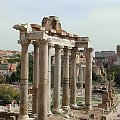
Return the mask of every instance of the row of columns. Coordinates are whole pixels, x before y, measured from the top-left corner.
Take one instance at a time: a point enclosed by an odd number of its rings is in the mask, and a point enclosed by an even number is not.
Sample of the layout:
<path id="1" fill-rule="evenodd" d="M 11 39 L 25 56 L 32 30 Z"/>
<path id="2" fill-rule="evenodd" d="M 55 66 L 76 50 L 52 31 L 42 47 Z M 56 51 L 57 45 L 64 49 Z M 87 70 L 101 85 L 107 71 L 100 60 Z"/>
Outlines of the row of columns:
<path id="1" fill-rule="evenodd" d="M 34 52 L 33 81 L 33 103 L 32 112 L 33 116 L 37 114 L 38 120 L 47 120 L 47 113 L 49 114 L 51 111 L 50 105 L 51 91 L 51 57 L 50 50 L 51 48 L 45 40 L 42 40 L 38 42 L 33 42 L 34 48 Z M 69 74 L 69 49 L 68 47 L 64 47 L 64 52 L 63 73 L 63 90 L 62 105 L 63 109 L 69 109 L 69 105 L 72 107 L 77 105 L 76 102 L 76 52 L 77 48 L 76 47 L 72 48 L 71 53 L 71 62 L 70 77 Z M 20 114 L 18 119 L 21 120 L 25 120 L 29 119 L 28 114 L 28 51 L 29 41 L 23 42 L 21 39 L 20 45 L 21 43 L 22 51 L 21 49 L 22 55 L 21 66 L 21 70 L 20 91 Z M 61 107 L 60 103 L 61 99 L 61 48 L 59 45 L 55 45 L 55 58 L 54 79 L 54 111 L 59 112 L 61 111 Z M 85 94 L 85 103 L 87 106 L 91 106 L 91 90 L 92 85 L 91 81 L 92 81 L 91 75 L 92 70 L 91 66 L 92 54 L 92 48 L 87 48 L 86 51 L 87 55 L 86 56 L 86 73 Z M 70 80 L 70 94 L 69 91 L 69 78 Z M 69 97 L 69 93 L 70 95 L 70 100 Z"/>

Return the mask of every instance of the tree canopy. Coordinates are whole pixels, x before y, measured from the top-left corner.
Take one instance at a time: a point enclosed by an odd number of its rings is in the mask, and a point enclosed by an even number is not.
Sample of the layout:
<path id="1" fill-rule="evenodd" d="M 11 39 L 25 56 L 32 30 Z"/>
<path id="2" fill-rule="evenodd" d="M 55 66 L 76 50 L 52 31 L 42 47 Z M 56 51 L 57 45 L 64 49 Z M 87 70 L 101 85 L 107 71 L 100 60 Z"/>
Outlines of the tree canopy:
<path id="1" fill-rule="evenodd" d="M 17 91 L 11 86 L 5 84 L 1 84 L 0 87 L 0 104 L 4 105 L 9 104 L 13 103 L 12 102 L 12 100 L 14 100 L 19 101 L 20 97 L 19 92 Z"/>

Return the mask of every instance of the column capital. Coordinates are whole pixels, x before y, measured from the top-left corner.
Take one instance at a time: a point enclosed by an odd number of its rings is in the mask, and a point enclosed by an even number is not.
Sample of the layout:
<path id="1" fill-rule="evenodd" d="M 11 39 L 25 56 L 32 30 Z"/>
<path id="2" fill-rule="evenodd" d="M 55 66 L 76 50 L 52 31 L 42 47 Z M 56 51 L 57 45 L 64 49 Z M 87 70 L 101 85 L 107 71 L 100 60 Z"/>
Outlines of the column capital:
<path id="1" fill-rule="evenodd" d="M 37 47 L 39 46 L 39 42 L 37 41 L 33 41 L 32 44 Z"/>
<path id="2" fill-rule="evenodd" d="M 68 51 L 69 49 L 68 45 L 67 47 L 66 45 L 63 49 L 65 50 L 63 51 Z"/>
<path id="3" fill-rule="evenodd" d="M 86 52 L 91 52 L 95 49 L 92 48 L 86 48 Z"/>
<path id="4" fill-rule="evenodd" d="M 50 42 L 48 41 L 43 39 L 41 40 L 36 41 L 40 44 L 38 45 L 43 44 L 48 44 Z"/>
<path id="5" fill-rule="evenodd" d="M 64 46 L 57 45 L 53 46 L 58 49 L 62 49 L 63 47 Z"/>
<path id="6" fill-rule="evenodd" d="M 18 40 L 18 44 L 21 44 L 21 46 L 28 46 L 31 42 L 32 41 L 24 40 Z"/>
<path id="7" fill-rule="evenodd" d="M 73 50 L 77 52 L 78 47 L 72 47 L 71 51 L 72 50 Z"/>

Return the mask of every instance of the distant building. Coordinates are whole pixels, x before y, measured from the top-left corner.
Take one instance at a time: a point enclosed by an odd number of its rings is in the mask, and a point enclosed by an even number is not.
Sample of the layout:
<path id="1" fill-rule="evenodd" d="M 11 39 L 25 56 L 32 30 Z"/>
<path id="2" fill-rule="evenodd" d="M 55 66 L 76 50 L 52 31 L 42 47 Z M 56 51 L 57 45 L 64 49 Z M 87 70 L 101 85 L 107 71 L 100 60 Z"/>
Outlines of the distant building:
<path id="1" fill-rule="evenodd" d="M 0 66 L 0 75 L 9 75 L 11 73 L 16 71 L 17 64 L 15 63 L 1 63 Z"/>
<path id="2" fill-rule="evenodd" d="M 117 59 L 115 63 L 113 64 L 118 65 L 120 65 L 120 45 L 117 45 L 117 51 L 116 49 L 117 55 Z"/>
<path id="3" fill-rule="evenodd" d="M 119 57 L 120 59 L 120 45 L 117 45 L 117 57 Z"/>
<path id="4" fill-rule="evenodd" d="M 107 63 L 111 66 L 112 65 L 116 62 L 117 58 L 117 56 L 115 52 L 116 51 L 102 51 L 98 52 L 95 52 L 95 61 L 96 63 L 100 61 L 103 63 Z"/>
<path id="5" fill-rule="evenodd" d="M 110 56 L 115 56 L 116 55 L 115 51 L 102 51 L 98 52 L 99 51 L 95 52 L 95 58 L 106 58 Z"/>

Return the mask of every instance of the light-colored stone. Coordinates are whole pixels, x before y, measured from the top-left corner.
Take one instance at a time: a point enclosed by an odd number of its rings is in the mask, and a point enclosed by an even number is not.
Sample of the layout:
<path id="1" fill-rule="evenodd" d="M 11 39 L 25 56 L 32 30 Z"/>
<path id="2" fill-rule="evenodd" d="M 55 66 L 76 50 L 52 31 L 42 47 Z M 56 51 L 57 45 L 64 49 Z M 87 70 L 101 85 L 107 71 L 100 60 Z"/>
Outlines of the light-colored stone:
<path id="1" fill-rule="evenodd" d="M 40 41 L 39 44 L 39 68 L 41 68 L 39 72 L 39 77 L 38 92 L 38 102 L 39 100 L 38 105 L 38 120 L 47 120 L 47 111 L 48 113 L 47 108 L 47 89 L 48 73 L 48 44 L 47 42 L 43 40 L 44 41 Z"/>
<path id="2" fill-rule="evenodd" d="M 71 60 L 70 73 L 70 106 L 72 106 L 76 105 L 76 52 L 77 48 L 73 48 L 71 51 Z"/>
<path id="3" fill-rule="evenodd" d="M 61 89 L 61 47 L 56 45 L 55 48 L 55 61 L 54 76 L 54 109 L 53 107 L 54 111 L 56 111 L 57 112 L 58 110 L 58 113 L 61 107 L 60 104 Z"/>
<path id="4" fill-rule="evenodd" d="M 62 108 L 65 110 L 69 110 L 70 106 L 69 108 L 69 100 L 70 102 L 69 97 L 69 51 L 68 47 L 65 47 L 64 50 L 63 66 L 63 91 L 62 104 Z"/>
<path id="5" fill-rule="evenodd" d="M 21 59 L 22 57 L 21 62 L 21 72 L 20 87 L 20 110 L 19 119 L 22 120 L 25 118 L 29 118 L 28 113 L 28 47 L 29 43 L 25 43 L 24 45 L 22 42 L 21 47 L 22 45 L 22 51 L 21 49 L 22 54 L 21 57 L 22 55 Z"/>
<path id="6" fill-rule="evenodd" d="M 91 109 L 92 109 L 91 103 L 92 95 L 92 54 L 93 48 L 86 48 L 86 72 L 85 87 L 85 102 L 86 108 L 90 110 Z"/>
<path id="7" fill-rule="evenodd" d="M 32 107 L 32 111 L 33 117 L 36 117 L 38 112 L 37 113 L 38 107 L 37 109 L 38 105 L 38 88 L 39 74 L 39 46 L 38 42 L 33 42 L 34 48 L 33 63 L 33 86 L 32 91 L 33 89 L 33 93 L 32 104 L 33 102 Z"/>
<path id="8" fill-rule="evenodd" d="M 47 115 L 52 115 L 51 108 L 51 47 L 49 44 L 48 49 L 48 75 L 47 88 L 47 95 L 48 93 L 47 98 L 47 108 L 48 112 Z"/>

